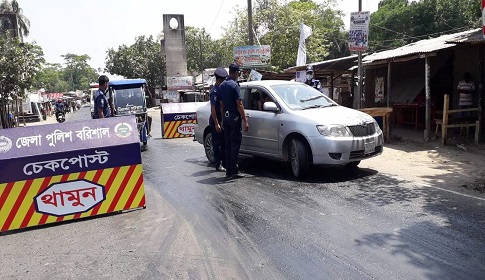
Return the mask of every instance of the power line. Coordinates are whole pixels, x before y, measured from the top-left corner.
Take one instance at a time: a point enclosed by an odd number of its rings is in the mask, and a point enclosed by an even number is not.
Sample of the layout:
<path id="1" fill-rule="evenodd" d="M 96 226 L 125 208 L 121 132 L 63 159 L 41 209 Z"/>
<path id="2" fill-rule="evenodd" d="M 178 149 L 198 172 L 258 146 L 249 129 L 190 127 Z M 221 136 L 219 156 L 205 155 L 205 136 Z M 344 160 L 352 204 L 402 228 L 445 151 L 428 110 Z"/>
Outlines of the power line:
<path id="1" fill-rule="evenodd" d="M 210 34 L 211 31 L 216 21 L 223 6 L 224 2 L 224 0 L 222 0 L 221 4 L 219 8 L 215 18 L 214 19 L 213 23 L 212 23 L 210 28 L 208 32 Z"/>

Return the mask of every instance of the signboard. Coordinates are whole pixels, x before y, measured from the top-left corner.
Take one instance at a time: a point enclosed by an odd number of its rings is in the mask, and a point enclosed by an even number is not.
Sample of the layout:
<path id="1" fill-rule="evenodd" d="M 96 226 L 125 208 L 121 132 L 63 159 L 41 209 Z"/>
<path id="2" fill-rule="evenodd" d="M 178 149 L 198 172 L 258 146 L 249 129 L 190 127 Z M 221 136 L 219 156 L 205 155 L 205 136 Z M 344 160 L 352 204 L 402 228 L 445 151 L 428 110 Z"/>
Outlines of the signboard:
<path id="1" fill-rule="evenodd" d="M 295 81 L 299 82 L 303 82 L 302 83 L 306 81 L 306 71 L 296 71 L 295 77 Z"/>
<path id="2" fill-rule="evenodd" d="M 176 138 L 189 137 L 193 136 L 195 127 L 197 123 L 197 119 L 196 110 L 198 106 L 206 102 L 188 102 L 186 103 L 162 103 L 161 113 L 162 123 L 162 137 L 166 139 L 171 138 Z"/>
<path id="3" fill-rule="evenodd" d="M 246 67 L 262 66 L 266 66 L 271 64 L 271 47 L 268 45 L 259 45 L 255 46 L 242 46 L 233 48 L 234 54 L 234 61 L 239 65 Z"/>
<path id="4" fill-rule="evenodd" d="M 121 117 L 37 126 L 26 129 L 18 129 L 0 130 L 0 165 L 2 169 L 0 176 L 0 232 L 39 225 L 87 217 L 141 207 L 145 207 L 145 199 L 139 139 L 134 116 Z"/>
<path id="5" fill-rule="evenodd" d="M 262 78 L 262 74 L 254 70 L 251 70 L 247 80 L 250 81 L 260 81 Z"/>
<path id="6" fill-rule="evenodd" d="M 352 12 L 350 16 L 350 20 L 349 43 L 349 51 L 366 51 L 368 47 L 369 21 L 370 22 L 370 11 L 364 11 L 362 12 Z"/>
<path id="7" fill-rule="evenodd" d="M 191 76 L 185 76 L 183 77 L 167 77 L 167 88 L 169 91 L 178 90 L 189 89 L 193 89 L 193 77 Z"/>

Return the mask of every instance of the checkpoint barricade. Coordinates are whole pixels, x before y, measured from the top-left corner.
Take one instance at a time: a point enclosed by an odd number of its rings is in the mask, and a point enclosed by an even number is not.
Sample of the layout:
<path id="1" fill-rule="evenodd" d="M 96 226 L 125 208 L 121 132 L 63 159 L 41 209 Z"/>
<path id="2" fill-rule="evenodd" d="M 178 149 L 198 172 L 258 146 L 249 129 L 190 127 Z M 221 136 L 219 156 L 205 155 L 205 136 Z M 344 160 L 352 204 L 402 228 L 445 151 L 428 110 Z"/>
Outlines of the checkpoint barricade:
<path id="1" fill-rule="evenodd" d="M 197 124 L 196 108 L 200 105 L 200 102 L 189 102 L 185 103 L 161 103 L 161 121 L 162 137 L 166 139 L 169 138 L 173 138 L 192 137 L 194 134 L 195 125 Z"/>
<path id="2" fill-rule="evenodd" d="M 0 130 L 0 232 L 46 224 L 94 216 L 107 213 L 137 208 L 145 207 L 145 197 L 140 147 L 135 116 L 111 118 Z"/>

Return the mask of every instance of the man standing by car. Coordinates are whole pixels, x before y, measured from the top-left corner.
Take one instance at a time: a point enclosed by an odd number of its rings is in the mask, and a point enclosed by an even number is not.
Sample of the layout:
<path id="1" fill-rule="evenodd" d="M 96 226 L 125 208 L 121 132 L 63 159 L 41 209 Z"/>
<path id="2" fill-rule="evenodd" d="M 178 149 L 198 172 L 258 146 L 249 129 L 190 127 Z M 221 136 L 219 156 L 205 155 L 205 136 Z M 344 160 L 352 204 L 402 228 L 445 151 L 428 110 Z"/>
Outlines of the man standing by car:
<path id="1" fill-rule="evenodd" d="M 212 140 L 212 145 L 216 171 L 225 171 L 225 161 L 225 143 L 224 134 L 222 131 L 222 117 L 220 109 L 220 98 L 217 97 L 218 92 L 218 88 L 228 75 L 227 71 L 223 68 L 217 68 L 214 73 L 216 79 L 215 84 L 210 93 L 211 115 L 209 122 L 211 128 Z"/>
<path id="2" fill-rule="evenodd" d="M 314 73 L 313 66 L 309 65 L 306 68 L 306 78 L 305 83 L 311 86 L 321 92 L 323 92 L 323 88 L 319 80 L 315 79 L 313 79 L 314 77 Z"/>
<path id="3" fill-rule="evenodd" d="M 221 84 L 218 91 L 218 97 L 221 101 L 221 114 L 223 117 L 223 127 L 225 140 L 226 178 L 230 179 L 239 178 L 237 162 L 242 139 L 242 132 L 241 121 L 244 121 L 246 133 L 249 129 L 249 127 L 245 113 L 239 86 L 237 80 L 240 72 L 239 65 L 232 63 L 229 67 L 229 75 L 226 81 Z"/>
<path id="4" fill-rule="evenodd" d="M 94 97 L 94 116 L 93 114 L 94 119 L 110 117 L 111 111 L 110 107 L 110 103 L 107 96 L 109 77 L 102 75 L 98 77 L 99 89 L 95 92 Z"/>

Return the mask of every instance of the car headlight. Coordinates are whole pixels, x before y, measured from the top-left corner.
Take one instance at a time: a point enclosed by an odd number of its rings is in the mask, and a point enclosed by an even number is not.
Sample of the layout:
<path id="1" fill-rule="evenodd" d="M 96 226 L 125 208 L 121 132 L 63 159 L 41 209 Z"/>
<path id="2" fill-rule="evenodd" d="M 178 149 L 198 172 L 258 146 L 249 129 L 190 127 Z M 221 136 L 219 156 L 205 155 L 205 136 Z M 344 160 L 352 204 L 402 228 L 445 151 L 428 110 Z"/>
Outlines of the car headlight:
<path id="1" fill-rule="evenodd" d="M 373 123 L 374 124 L 376 133 L 380 133 L 381 131 L 379 124 L 378 125 L 377 121 L 374 120 Z"/>
<path id="2" fill-rule="evenodd" d="M 335 137 L 351 137 L 351 136 L 350 132 L 346 126 L 338 125 L 316 125 L 317 129 L 320 134 L 324 136 Z"/>

